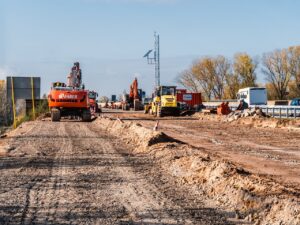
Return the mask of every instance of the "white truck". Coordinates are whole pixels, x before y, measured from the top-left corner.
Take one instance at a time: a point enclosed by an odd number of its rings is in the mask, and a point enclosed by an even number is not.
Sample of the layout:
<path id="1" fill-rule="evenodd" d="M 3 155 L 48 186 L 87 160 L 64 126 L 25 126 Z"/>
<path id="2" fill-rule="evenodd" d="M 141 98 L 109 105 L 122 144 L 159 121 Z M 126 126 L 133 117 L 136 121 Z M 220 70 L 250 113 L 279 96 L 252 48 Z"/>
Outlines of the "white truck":
<path id="1" fill-rule="evenodd" d="M 237 94 L 237 100 L 240 101 L 242 100 L 250 106 L 259 105 L 267 105 L 267 92 L 266 88 L 258 87 L 247 87 L 249 88 L 244 88 L 239 90 Z"/>

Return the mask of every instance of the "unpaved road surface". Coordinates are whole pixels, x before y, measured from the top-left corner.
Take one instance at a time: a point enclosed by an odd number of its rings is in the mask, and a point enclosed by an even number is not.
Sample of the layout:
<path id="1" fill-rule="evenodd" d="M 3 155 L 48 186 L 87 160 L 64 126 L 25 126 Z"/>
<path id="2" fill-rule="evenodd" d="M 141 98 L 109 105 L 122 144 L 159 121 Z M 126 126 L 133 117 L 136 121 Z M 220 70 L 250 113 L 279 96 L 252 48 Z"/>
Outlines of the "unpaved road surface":
<path id="1" fill-rule="evenodd" d="M 211 154 L 215 154 L 222 158 L 230 161 L 253 173 L 273 178 L 286 186 L 292 186 L 299 190 L 300 178 L 300 130 L 292 130 L 281 128 L 257 128 L 245 125 L 240 125 L 210 120 L 200 120 L 196 117 L 166 117 L 159 119 L 158 131 L 162 131 L 172 137 L 197 147 L 205 148 Z M 152 129 L 157 122 L 157 118 L 141 113 L 132 112 L 126 113 L 108 110 L 105 115 L 108 117 L 119 117 L 126 121 L 138 122 L 144 126 Z"/>
<path id="2" fill-rule="evenodd" d="M 229 224 L 229 217 L 235 216 L 204 205 L 201 200 L 201 196 L 194 196 L 186 190 L 182 190 L 170 181 L 163 180 L 164 178 L 147 157 L 142 155 L 136 156 L 129 153 L 130 146 L 124 144 L 117 138 L 107 134 L 93 123 L 71 122 L 53 123 L 49 121 L 36 121 L 25 124 L 15 132 L 7 137 L 2 145 L 8 145 L 8 154 L 0 159 L 0 224 Z"/>

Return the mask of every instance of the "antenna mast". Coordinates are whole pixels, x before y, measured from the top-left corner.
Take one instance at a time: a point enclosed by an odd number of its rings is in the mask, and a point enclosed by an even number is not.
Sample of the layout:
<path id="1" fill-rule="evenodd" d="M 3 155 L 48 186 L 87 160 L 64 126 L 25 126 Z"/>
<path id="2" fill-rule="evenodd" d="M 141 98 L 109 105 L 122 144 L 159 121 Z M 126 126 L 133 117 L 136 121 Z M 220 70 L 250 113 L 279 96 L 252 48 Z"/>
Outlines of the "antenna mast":
<path id="1" fill-rule="evenodd" d="M 150 50 L 143 56 L 147 58 L 147 60 L 148 64 L 153 65 L 154 63 L 155 67 L 155 85 L 156 87 L 160 86 L 160 44 L 159 35 L 155 32 L 154 31 L 154 36 L 155 40 L 154 45 L 154 56 L 152 58 L 149 56 L 150 54 L 153 50 Z"/>

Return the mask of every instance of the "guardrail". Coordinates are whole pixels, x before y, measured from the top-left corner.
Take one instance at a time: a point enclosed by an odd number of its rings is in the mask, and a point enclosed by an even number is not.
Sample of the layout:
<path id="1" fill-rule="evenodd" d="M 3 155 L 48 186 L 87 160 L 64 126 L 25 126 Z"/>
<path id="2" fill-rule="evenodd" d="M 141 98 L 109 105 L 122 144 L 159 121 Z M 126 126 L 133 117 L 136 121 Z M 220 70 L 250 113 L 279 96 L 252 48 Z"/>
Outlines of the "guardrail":
<path id="1" fill-rule="evenodd" d="M 295 118 L 295 119 L 300 117 L 300 106 L 277 106 L 259 105 L 252 105 L 248 108 L 250 109 L 254 108 L 258 108 L 262 109 L 263 112 L 272 117 L 279 118 Z M 219 105 L 207 105 L 206 108 L 210 108 L 210 109 L 219 107 L 217 106 Z M 230 109 L 234 111 L 235 109 L 236 111 L 237 106 L 230 106 Z"/>
<path id="2" fill-rule="evenodd" d="M 264 113 L 273 117 L 280 118 L 295 118 L 300 117 L 300 106 L 255 106 L 261 108 Z"/>

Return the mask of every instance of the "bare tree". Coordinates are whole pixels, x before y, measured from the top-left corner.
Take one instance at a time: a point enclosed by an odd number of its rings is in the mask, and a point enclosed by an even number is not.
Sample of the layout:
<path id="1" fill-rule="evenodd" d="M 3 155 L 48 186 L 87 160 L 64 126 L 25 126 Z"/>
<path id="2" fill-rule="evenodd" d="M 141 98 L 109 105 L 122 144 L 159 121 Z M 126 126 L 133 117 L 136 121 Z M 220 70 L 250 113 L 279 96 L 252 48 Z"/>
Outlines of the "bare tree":
<path id="1" fill-rule="evenodd" d="M 285 49 L 281 50 L 277 50 L 273 52 L 266 54 L 264 54 L 263 59 L 263 66 L 264 66 L 263 70 L 262 70 L 265 75 L 266 80 L 272 85 L 278 99 L 281 100 L 286 98 L 288 85 L 291 79 L 290 67 L 289 66 L 288 51 Z"/>
<path id="2" fill-rule="evenodd" d="M 226 82 L 226 77 L 229 72 L 230 68 L 230 64 L 228 60 L 223 56 L 219 56 L 215 58 L 210 57 L 206 57 L 201 59 L 196 63 L 193 66 L 192 70 L 199 82 L 199 83 L 209 100 L 211 99 L 212 95 L 216 98 L 218 99 L 222 99 L 224 95 L 224 91 Z"/>
<path id="3" fill-rule="evenodd" d="M 258 64 L 259 63 L 246 53 L 239 53 L 235 55 L 234 59 L 233 68 L 235 76 L 239 76 L 238 77 L 241 83 L 239 88 L 249 87 L 253 87 L 257 86 L 256 81 L 257 77 L 255 72 L 257 68 Z"/>
<path id="4" fill-rule="evenodd" d="M 176 80 L 177 82 L 189 90 L 196 92 L 203 92 L 205 97 L 209 100 L 214 96 L 215 98 L 222 99 L 224 95 L 225 86 L 226 84 L 226 78 L 229 72 L 230 68 L 230 63 L 226 58 L 222 56 L 214 57 L 205 57 L 198 60 L 194 62 L 190 69 L 184 71 L 179 74 Z"/>
<path id="5" fill-rule="evenodd" d="M 199 83 L 197 79 L 193 73 L 192 73 L 191 69 L 188 69 L 183 71 L 177 76 L 176 81 L 176 82 L 184 87 L 190 91 L 195 92 L 199 92 L 201 91 Z"/>
<path id="6" fill-rule="evenodd" d="M 228 60 L 223 56 L 219 56 L 213 60 L 214 62 L 214 68 L 212 76 L 214 77 L 214 86 L 213 91 L 216 98 L 221 99 L 224 97 L 224 91 L 226 82 L 226 78 L 228 75 L 230 67 L 230 64 Z"/>
<path id="7" fill-rule="evenodd" d="M 208 100 L 211 100 L 212 94 L 213 96 L 214 82 L 214 78 L 212 74 L 214 69 L 213 60 L 210 58 L 206 57 L 206 58 L 201 59 L 197 62 L 194 63 L 191 70 L 192 72 L 195 76 L 198 81 L 200 86 Z"/>
<path id="8" fill-rule="evenodd" d="M 296 95 L 300 95 L 300 46 L 294 46 L 288 48 L 288 63 L 291 76 L 291 77 L 294 81 L 292 87 L 293 85 L 293 89 Z"/>
<path id="9" fill-rule="evenodd" d="M 100 104 L 101 103 L 105 103 L 109 102 L 109 98 L 106 96 L 101 96 L 99 99 Z"/>
<path id="10" fill-rule="evenodd" d="M 225 94 L 225 98 L 231 99 L 235 99 L 237 93 L 240 88 L 241 84 L 241 82 L 238 75 L 233 73 L 228 73 L 226 76 L 226 81 Z"/>

